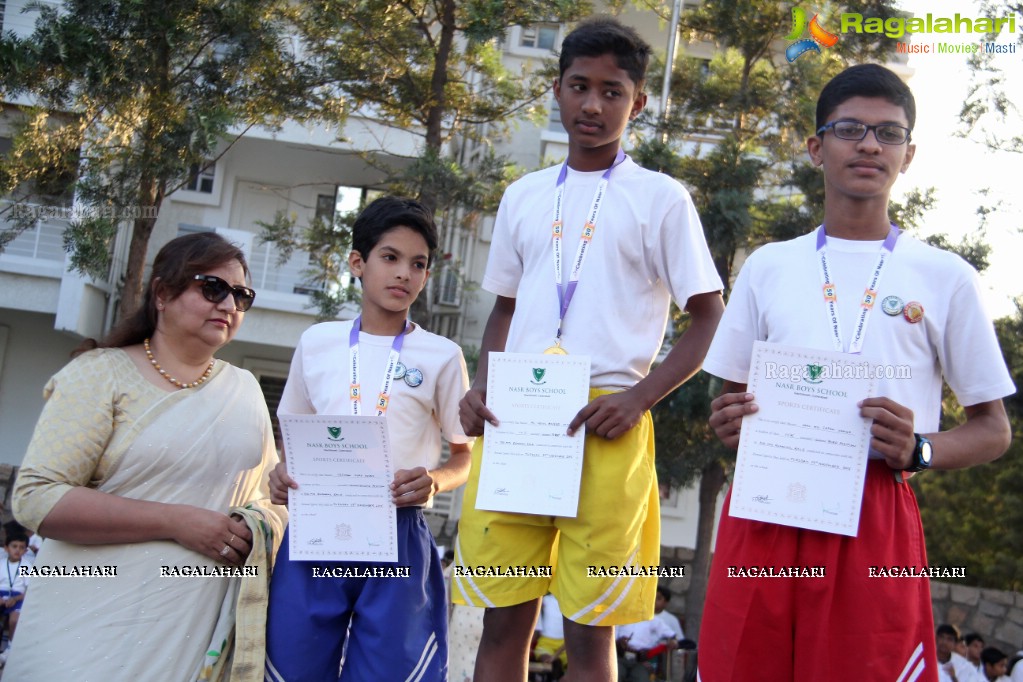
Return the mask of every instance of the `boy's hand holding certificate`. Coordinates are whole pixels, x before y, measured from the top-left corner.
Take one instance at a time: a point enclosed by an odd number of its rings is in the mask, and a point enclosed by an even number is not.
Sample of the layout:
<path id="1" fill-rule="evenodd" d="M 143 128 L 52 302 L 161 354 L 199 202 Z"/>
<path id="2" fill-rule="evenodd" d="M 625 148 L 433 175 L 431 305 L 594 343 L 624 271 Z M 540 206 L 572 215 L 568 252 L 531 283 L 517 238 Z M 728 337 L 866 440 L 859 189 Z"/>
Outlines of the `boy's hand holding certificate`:
<path id="1" fill-rule="evenodd" d="M 485 425 L 482 462 L 476 505 L 478 509 L 569 517 L 575 517 L 577 512 L 585 433 L 581 428 L 574 436 L 567 436 L 568 426 L 578 412 L 588 401 L 590 362 L 589 356 L 504 353 L 489 353 L 487 405 L 499 420 L 499 426 Z"/>
<path id="2" fill-rule="evenodd" d="M 857 355 L 791 347 L 757 341 L 754 345 L 747 390 L 754 395 L 759 411 L 743 417 L 731 502 L 731 516 L 853 536 L 857 534 L 870 439 L 871 420 L 861 416 L 858 402 L 874 394 L 874 368 Z"/>
<path id="3" fill-rule="evenodd" d="M 385 419 L 381 417 L 363 417 L 320 415 L 280 415 L 288 473 L 299 485 L 298 490 L 289 489 L 290 559 L 297 560 L 397 562 L 396 514 L 389 487 L 393 477 Z"/>

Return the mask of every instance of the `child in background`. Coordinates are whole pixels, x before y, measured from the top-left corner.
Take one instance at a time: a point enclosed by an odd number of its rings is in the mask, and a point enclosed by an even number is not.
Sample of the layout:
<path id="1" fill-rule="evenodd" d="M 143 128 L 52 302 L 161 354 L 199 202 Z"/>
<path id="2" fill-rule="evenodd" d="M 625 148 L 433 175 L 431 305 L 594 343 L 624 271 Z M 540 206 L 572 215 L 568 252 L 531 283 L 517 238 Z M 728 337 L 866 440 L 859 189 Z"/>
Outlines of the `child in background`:
<path id="1" fill-rule="evenodd" d="M 29 578 L 20 575 L 20 567 L 24 564 L 23 559 L 28 547 L 28 538 L 23 534 L 9 533 L 5 541 L 6 555 L 0 565 L 0 600 L 0 618 L 3 618 L 9 642 L 12 642 L 22 607 Z M 0 653 L 0 664 L 5 663 L 9 654 L 10 644 L 7 649 Z"/>

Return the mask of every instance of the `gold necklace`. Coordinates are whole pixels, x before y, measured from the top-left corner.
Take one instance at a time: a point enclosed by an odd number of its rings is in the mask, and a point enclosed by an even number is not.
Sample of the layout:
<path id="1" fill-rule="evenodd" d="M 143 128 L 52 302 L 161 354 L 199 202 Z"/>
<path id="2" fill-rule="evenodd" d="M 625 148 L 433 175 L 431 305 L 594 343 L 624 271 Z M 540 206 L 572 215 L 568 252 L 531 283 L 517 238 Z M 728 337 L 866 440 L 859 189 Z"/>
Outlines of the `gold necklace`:
<path id="1" fill-rule="evenodd" d="M 200 378 L 193 382 L 189 383 L 182 383 L 168 374 L 158 363 L 151 351 L 150 344 L 150 338 L 144 339 L 144 348 L 146 355 L 150 362 L 159 373 L 162 376 L 173 385 L 179 388 L 190 388 L 199 386 L 209 379 L 216 362 L 215 358 L 211 359 L 210 363 Z"/>

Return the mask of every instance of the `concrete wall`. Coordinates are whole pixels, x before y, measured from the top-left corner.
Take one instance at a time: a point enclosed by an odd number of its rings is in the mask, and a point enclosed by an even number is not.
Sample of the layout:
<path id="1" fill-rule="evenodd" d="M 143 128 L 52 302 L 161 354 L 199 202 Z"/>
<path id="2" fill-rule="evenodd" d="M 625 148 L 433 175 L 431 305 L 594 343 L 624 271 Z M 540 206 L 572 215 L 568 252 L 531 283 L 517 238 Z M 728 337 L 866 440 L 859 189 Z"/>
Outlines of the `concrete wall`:
<path id="1" fill-rule="evenodd" d="M 932 581 L 931 586 L 935 624 L 947 623 L 957 626 L 963 635 L 975 632 L 981 635 L 987 646 L 997 647 L 1010 656 L 1023 647 L 1023 593 L 979 588 L 970 586 Z"/>
<path id="2" fill-rule="evenodd" d="M 53 329 L 54 315 L 0 309 L 0 341 L 0 463 L 20 464 L 43 405 L 43 387 L 50 377 L 69 361 L 71 351 L 79 344 L 80 339 Z"/>

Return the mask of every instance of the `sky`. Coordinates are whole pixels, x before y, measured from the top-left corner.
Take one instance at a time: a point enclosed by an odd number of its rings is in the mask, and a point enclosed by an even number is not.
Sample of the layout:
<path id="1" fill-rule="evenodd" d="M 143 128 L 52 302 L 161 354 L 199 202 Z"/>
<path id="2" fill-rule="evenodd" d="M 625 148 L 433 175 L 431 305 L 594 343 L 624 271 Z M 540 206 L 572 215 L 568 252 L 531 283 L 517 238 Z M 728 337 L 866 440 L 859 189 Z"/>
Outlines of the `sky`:
<path id="1" fill-rule="evenodd" d="M 936 187 L 937 203 L 923 219 L 921 234 L 946 233 L 953 242 L 978 229 L 977 206 L 1001 203 L 997 211 L 989 217 L 985 240 L 992 246 L 991 265 L 982 277 L 988 311 L 994 318 L 1014 313 L 1013 297 L 1023 295 L 1023 277 L 1019 273 L 1023 248 L 1023 197 L 1020 180 L 1023 175 L 1023 154 L 993 151 L 975 140 L 957 138 L 954 133 L 961 129 L 959 113 L 970 83 L 970 73 L 964 54 L 911 54 L 908 65 L 914 72 L 909 81 L 917 102 L 917 121 L 912 135 L 918 149 L 911 167 L 896 183 L 892 198 L 900 199 L 913 188 Z M 901 0 L 902 8 L 922 17 L 929 12 L 935 17 L 961 15 L 965 17 L 983 17 L 971 0 Z M 995 63 L 1005 72 L 1008 92 L 1023 93 L 1023 46 L 1017 45 L 1015 53 L 994 55 Z M 978 42 L 967 34 L 917 34 L 911 43 L 935 45 L 939 42 Z M 1022 109 L 1001 129 L 1018 136 L 1023 130 L 1023 99 L 1022 95 L 1017 102 Z M 999 37 L 999 42 L 1008 45 L 1016 42 L 1023 29 L 1023 16 L 1016 16 L 1016 33 Z"/>

